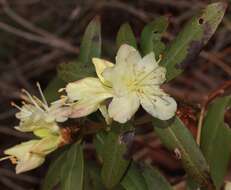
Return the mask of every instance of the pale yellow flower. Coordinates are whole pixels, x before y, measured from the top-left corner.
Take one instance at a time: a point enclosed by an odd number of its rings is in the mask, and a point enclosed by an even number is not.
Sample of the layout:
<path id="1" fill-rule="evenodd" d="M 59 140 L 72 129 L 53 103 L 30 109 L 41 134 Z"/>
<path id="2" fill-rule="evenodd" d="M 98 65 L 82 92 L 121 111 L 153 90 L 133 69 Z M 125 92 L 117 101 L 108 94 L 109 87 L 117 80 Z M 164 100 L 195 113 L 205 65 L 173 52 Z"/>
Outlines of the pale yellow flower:
<path id="1" fill-rule="evenodd" d="M 4 151 L 4 154 L 8 155 L 10 155 L 1 159 L 1 160 L 10 159 L 15 165 L 16 163 L 16 173 L 20 173 L 28 171 L 36 168 L 40 166 L 45 160 L 45 156 L 53 151 L 58 148 L 59 143 L 60 145 L 61 139 L 59 136 L 54 135 L 50 135 L 40 140 L 31 140 L 27 142 L 24 142 L 18 145 L 16 145 Z"/>
<path id="2" fill-rule="evenodd" d="M 66 99 L 62 97 L 59 101 L 52 102 L 49 106 L 43 94 L 39 85 L 38 84 L 39 90 L 43 101 L 39 100 L 36 96 L 32 96 L 25 90 L 23 90 L 24 94 L 25 94 L 24 98 L 26 99 L 26 103 L 21 107 L 18 106 L 13 103 L 13 105 L 19 109 L 20 110 L 17 114 L 16 112 L 16 116 L 20 121 L 19 126 L 15 127 L 18 130 L 24 132 L 34 132 L 39 129 L 43 128 L 47 128 L 55 133 L 59 133 L 59 128 L 57 124 L 57 122 L 63 122 L 67 120 L 71 110 L 68 106 L 65 106 L 65 103 Z"/>
<path id="3" fill-rule="evenodd" d="M 115 65 L 105 60 L 97 58 L 93 58 L 93 62 L 95 66 L 97 74 L 99 78 L 86 78 L 76 82 L 68 84 L 66 88 L 68 98 L 73 101 L 77 101 L 73 109 L 72 117 L 80 117 L 85 116 L 99 109 L 101 105 L 103 105 L 106 99 L 111 98 L 113 100 L 109 103 L 108 112 L 103 112 L 108 118 L 112 118 L 116 121 L 123 123 L 128 122 L 138 109 L 140 105 L 151 115 L 162 120 L 167 120 L 174 116 L 176 111 L 177 105 L 174 99 L 172 98 L 161 89 L 160 86 L 165 81 L 166 69 L 163 67 L 159 66 L 158 61 L 156 61 L 154 53 L 150 53 L 142 58 L 136 49 L 128 45 L 124 44 L 119 48 L 116 58 L 116 63 Z"/>
<path id="4" fill-rule="evenodd" d="M 104 101 L 109 98 L 113 96 L 111 87 L 107 85 L 109 84 L 105 81 L 101 74 L 106 67 L 111 67 L 114 65 L 113 64 L 107 61 L 103 60 L 103 64 L 95 64 L 96 70 L 96 72 L 99 78 L 89 77 L 70 83 L 66 86 L 67 97 L 68 97 L 70 102 L 73 102 L 72 106 L 73 110 L 69 117 L 73 118 L 77 118 L 81 117 L 86 116 L 98 110 L 98 108 L 106 119 L 107 123 L 110 123 L 110 119 L 107 112 Z M 94 58 L 94 63 L 98 61 L 99 59 Z"/>

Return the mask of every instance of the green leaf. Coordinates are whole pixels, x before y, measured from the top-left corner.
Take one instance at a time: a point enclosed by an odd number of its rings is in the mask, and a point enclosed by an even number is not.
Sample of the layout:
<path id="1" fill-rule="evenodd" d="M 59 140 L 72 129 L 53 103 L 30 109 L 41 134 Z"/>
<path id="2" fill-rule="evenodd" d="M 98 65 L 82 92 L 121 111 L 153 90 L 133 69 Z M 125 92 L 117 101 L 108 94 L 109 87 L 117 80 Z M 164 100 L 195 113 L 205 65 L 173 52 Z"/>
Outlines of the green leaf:
<path id="1" fill-rule="evenodd" d="M 121 140 L 120 135 L 118 132 L 110 131 L 107 136 L 106 139 L 104 148 L 103 159 L 103 164 L 101 174 L 104 185 L 109 189 L 111 189 L 117 185 L 119 183 L 123 176 L 129 164 L 129 160 L 125 160 L 124 157 L 123 157 L 126 151 L 126 144 L 124 144 Z"/>
<path id="2" fill-rule="evenodd" d="M 58 73 L 58 76 L 63 80 L 67 82 L 71 82 L 82 79 L 83 78 L 90 76 L 94 76 L 95 74 L 95 69 L 93 68 L 93 64 L 88 67 L 82 66 L 84 65 L 80 62 L 75 60 L 67 64 L 65 63 L 61 63 L 63 64 L 58 65 L 57 69 Z"/>
<path id="3" fill-rule="evenodd" d="M 134 47 L 134 48 L 138 48 L 137 47 L 136 39 L 131 27 L 128 23 L 126 23 L 122 25 L 119 30 L 117 34 L 116 41 L 117 48 L 119 49 L 119 47 L 123 44 L 127 44 Z"/>
<path id="4" fill-rule="evenodd" d="M 98 17 L 95 17 L 89 24 L 86 29 L 82 40 L 80 48 L 79 58 L 78 60 L 82 63 L 86 65 L 88 65 L 92 63 L 92 58 L 95 57 L 100 57 L 101 55 L 101 47 L 102 43 L 101 36 L 101 26 L 100 21 Z"/>
<path id="5" fill-rule="evenodd" d="M 163 34 L 166 30 L 168 26 L 168 19 L 165 17 L 161 17 L 157 19 L 150 23 L 145 26 L 141 34 L 141 48 L 144 55 L 148 54 L 148 53 L 153 52 L 155 53 L 157 60 L 159 56 L 162 53 L 165 48 L 165 44 L 161 41 L 161 38 Z"/>
<path id="6" fill-rule="evenodd" d="M 105 190 L 105 189 L 102 182 L 100 175 L 100 169 L 98 165 L 94 162 L 88 162 L 90 161 L 86 162 L 85 172 L 84 185 L 84 190 Z"/>
<path id="7" fill-rule="evenodd" d="M 173 190 L 171 186 L 166 179 L 162 176 L 158 170 L 150 166 L 146 166 L 143 171 L 142 174 L 143 175 L 148 188 L 148 190 L 157 190 L 155 189 L 162 190 Z"/>
<path id="8" fill-rule="evenodd" d="M 95 57 L 100 57 L 101 55 L 101 48 L 102 44 L 101 37 L 101 26 L 98 17 L 94 18 L 89 24 L 86 29 L 81 43 L 79 56 L 78 60 L 75 60 L 67 64 L 60 64 L 58 68 L 57 67 L 58 72 L 58 76 L 62 79 L 67 82 L 70 82 L 78 80 L 82 78 L 95 75 L 95 71 L 94 66 L 92 63 L 92 58 Z"/>
<path id="9" fill-rule="evenodd" d="M 200 188 L 198 184 L 191 178 L 188 178 L 186 182 L 186 190 L 198 190 Z"/>
<path id="10" fill-rule="evenodd" d="M 84 169 L 84 159 L 82 146 L 78 143 L 78 142 L 71 146 L 72 147 L 68 150 L 65 165 L 62 170 L 61 189 L 63 190 L 74 190 L 74 189 L 78 190 L 82 190 L 83 189 Z"/>
<path id="11" fill-rule="evenodd" d="M 183 70 L 184 65 L 191 62 L 200 51 L 203 46 L 205 46 L 208 41 L 215 32 L 223 17 L 226 9 L 227 8 L 227 4 L 223 2 L 216 2 L 218 3 L 213 3 L 209 5 L 196 16 L 190 20 L 176 38 L 166 50 L 163 55 L 163 59 L 160 64 L 164 65 L 167 69 L 167 80 L 171 80 L 180 74 Z"/>
<path id="12" fill-rule="evenodd" d="M 53 161 L 49 167 L 48 171 L 46 175 L 45 179 L 43 183 L 42 189 L 45 190 L 52 190 L 54 186 L 56 186 L 59 182 L 60 181 L 62 168 L 66 160 L 66 156 L 67 156 L 65 152 L 62 153 L 62 154 L 57 157 L 59 158 L 57 158 Z"/>
<path id="13" fill-rule="evenodd" d="M 142 174 L 140 169 L 134 164 L 132 164 L 129 168 L 126 174 L 121 183 L 125 190 L 148 190 L 145 180 Z"/>
<path id="14" fill-rule="evenodd" d="M 94 145 L 96 149 L 97 155 L 99 158 L 99 159 L 103 161 L 103 156 L 104 152 L 105 142 L 107 137 L 107 133 L 104 131 L 100 131 L 102 132 L 97 133 L 94 138 L 93 141 Z"/>
<path id="15" fill-rule="evenodd" d="M 65 87 L 66 83 L 67 82 L 65 82 L 61 79 L 58 77 L 54 77 L 49 83 L 45 90 L 44 89 L 44 94 L 46 98 L 47 101 L 50 102 L 54 101 L 58 99 L 59 99 L 60 94 L 58 92 L 59 89 Z"/>
<path id="16" fill-rule="evenodd" d="M 227 171 L 230 158 L 231 148 L 231 130 L 224 122 L 224 117 L 225 111 L 231 99 L 231 95 L 226 97 L 218 98 L 215 102 L 210 105 L 207 112 L 202 129 L 201 138 L 201 148 L 209 164 L 211 170 L 212 178 L 214 181 L 217 189 L 220 189 Z"/>
<path id="17" fill-rule="evenodd" d="M 177 153 L 182 161 L 182 163 L 188 175 L 189 175 L 196 181 L 203 186 L 211 186 L 211 178 L 209 174 L 209 168 L 207 163 L 201 152 L 192 135 L 189 131 L 180 120 L 176 117 L 175 117 L 172 122 L 156 120 L 157 119 L 153 120 L 153 126 L 156 126 L 155 129 L 156 134 L 158 135 L 163 143 L 168 149 Z"/>

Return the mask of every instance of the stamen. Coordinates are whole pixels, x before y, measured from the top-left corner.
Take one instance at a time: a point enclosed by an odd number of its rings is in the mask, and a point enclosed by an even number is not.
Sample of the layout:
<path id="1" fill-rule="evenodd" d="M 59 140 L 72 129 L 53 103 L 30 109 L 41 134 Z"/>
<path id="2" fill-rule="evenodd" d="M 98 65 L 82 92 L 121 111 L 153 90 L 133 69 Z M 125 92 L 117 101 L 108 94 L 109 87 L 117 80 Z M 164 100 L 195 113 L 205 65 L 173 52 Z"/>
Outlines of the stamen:
<path id="1" fill-rule="evenodd" d="M 12 102 L 11 101 L 11 106 L 12 106 L 20 110 L 21 112 L 22 110 L 23 109 L 16 104 L 17 103 Z"/>
<path id="2" fill-rule="evenodd" d="M 0 162 L 8 159 L 11 159 L 12 156 L 7 156 L 2 158 L 1 157 Z"/>
<path id="3" fill-rule="evenodd" d="M 47 102 L 45 97 L 43 93 L 40 85 L 38 81 L 36 84 L 37 86 L 42 99 L 45 105 L 48 107 L 48 102 Z"/>
<path id="4" fill-rule="evenodd" d="M 49 107 L 45 104 L 43 103 L 45 102 L 43 102 L 38 98 L 35 96 L 32 97 L 36 100 L 34 101 L 37 101 L 39 105 L 40 105 L 46 110 L 48 110 Z"/>
<path id="5" fill-rule="evenodd" d="M 65 91 L 65 88 L 62 88 L 57 91 L 60 93 L 62 92 Z"/>
<path id="6" fill-rule="evenodd" d="M 40 109 L 41 111 L 45 111 L 42 109 L 41 108 L 33 98 L 30 94 L 29 92 L 24 89 L 22 89 L 22 93 L 23 92 L 29 97 L 30 101 L 34 104 L 36 108 Z"/>

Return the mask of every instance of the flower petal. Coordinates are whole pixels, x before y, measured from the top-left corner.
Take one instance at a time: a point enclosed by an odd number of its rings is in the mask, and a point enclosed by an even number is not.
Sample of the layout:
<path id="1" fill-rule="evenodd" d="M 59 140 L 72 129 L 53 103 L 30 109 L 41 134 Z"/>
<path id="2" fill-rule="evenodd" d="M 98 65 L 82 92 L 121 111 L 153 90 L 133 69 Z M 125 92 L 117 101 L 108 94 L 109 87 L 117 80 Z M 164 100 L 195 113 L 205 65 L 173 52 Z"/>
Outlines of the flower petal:
<path id="1" fill-rule="evenodd" d="M 50 135 L 48 136 L 44 138 L 43 138 L 37 142 L 37 143 L 33 145 L 30 151 L 30 153 L 35 154 L 37 154 L 41 156 L 45 156 L 50 153 L 57 149 L 59 144 L 61 143 L 61 139 L 60 136 L 56 135 Z"/>
<path id="2" fill-rule="evenodd" d="M 141 60 L 141 57 L 138 51 L 133 47 L 126 44 L 123 44 L 119 49 L 116 56 L 116 64 L 132 63 L 136 64 L 137 63 Z"/>
<path id="3" fill-rule="evenodd" d="M 108 85 L 106 86 L 110 86 L 110 82 L 106 81 L 103 77 L 102 74 L 105 69 L 109 67 L 113 67 L 114 65 L 114 64 L 106 60 L 98 58 L 93 58 L 92 60 L 96 70 L 97 75 L 103 84 Z"/>
<path id="4" fill-rule="evenodd" d="M 108 112 L 109 110 L 109 116 L 113 118 L 116 121 L 122 123 L 124 123 L 131 119 L 131 118 L 135 113 L 138 109 L 140 104 L 138 96 L 137 97 L 136 93 L 130 93 L 125 96 L 121 97 L 114 97 L 112 101 L 109 105 Z"/>
<path id="5" fill-rule="evenodd" d="M 158 61 L 156 61 L 154 53 L 149 53 L 138 63 L 136 68 L 135 69 L 137 80 L 137 82 L 138 80 L 140 85 L 159 85 L 163 83 L 166 79 L 166 68 L 158 65 Z"/>
<path id="6" fill-rule="evenodd" d="M 33 146 L 39 142 L 39 140 L 29 140 L 31 141 L 24 142 L 20 144 L 14 146 L 10 148 L 5 150 L 4 153 L 4 154 L 16 157 L 20 160 L 21 159 L 25 156 L 26 153 L 30 151 Z"/>
<path id="7" fill-rule="evenodd" d="M 72 101 L 74 101 L 84 99 L 90 99 L 96 96 L 100 96 L 109 97 L 111 96 L 110 88 L 105 87 L 100 81 L 99 79 L 91 77 L 89 77 L 78 81 L 70 83 L 66 86 L 66 90 L 68 98 Z"/>
<path id="8" fill-rule="evenodd" d="M 141 104 L 144 109 L 150 114 L 154 117 L 155 117 L 162 120 L 167 120 L 173 117 L 175 114 L 177 107 L 176 101 L 171 97 L 167 95 L 161 96 L 146 94 L 141 94 L 140 97 Z"/>
<path id="9" fill-rule="evenodd" d="M 105 104 L 101 104 L 103 105 L 100 105 L 99 109 L 101 113 L 104 117 L 107 124 L 110 125 L 112 123 L 112 119 L 109 115 L 107 108 Z"/>
<path id="10" fill-rule="evenodd" d="M 22 173 L 36 168 L 43 164 L 43 163 L 45 160 L 45 158 L 41 156 L 34 154 L 30 154 L 28 153 L 23 160 L 18 161 L 16 168 L 16 174 Z"/>
<path id="11" fill-rule="evenodd" d="M 100 108 L 100 104 L 105 100 L 108 98 L 112 97 L 112 95 L 104 94 L 103 94 L 96 96 L 95 97 L 93 93 L 92 97 L 87 98 L 80 100 L 74 104 L 73 103 L 72 112 L 69 116 L 71 118 L 78 118 L 86 116 L 96 111 Z"/>

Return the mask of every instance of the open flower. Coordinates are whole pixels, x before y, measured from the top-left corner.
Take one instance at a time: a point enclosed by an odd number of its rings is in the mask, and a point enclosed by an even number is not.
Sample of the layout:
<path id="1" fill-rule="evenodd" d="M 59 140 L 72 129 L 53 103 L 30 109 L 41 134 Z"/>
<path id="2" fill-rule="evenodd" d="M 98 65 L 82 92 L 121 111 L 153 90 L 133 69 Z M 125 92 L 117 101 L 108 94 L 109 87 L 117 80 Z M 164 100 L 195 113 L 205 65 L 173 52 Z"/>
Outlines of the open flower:
<path id="1" fill-rule="evenodd" d="M 12 163 L 16 164 L 16 173 L 20 173 L 28 171 L 38 167 L 45 161 L 45 156 L 53 151 L 58 148 L 58 146 L 61 142 L 61 138 L 55 135 L 51 135 L 39 140 L 31 140 L 27 142 L 24 142 L 18 145 L 16 145 L 4 151 L 4 154 L 8 155 L 10 155 L 1 159 L 2 160 L 9 159 L 13 162 Z"/>
<path id="2" fill-rule="evenodd" d="M 130 46 L 126 45 L 122 45 L 119 50 L 116 57 L 116 63 L 114 67 L 107 68 L 103 71 L 102 75 L 106 81 L 110 83 L 113 89 L 113 99 L 108 108 L 109 116 L 120 123 L 124 123 L 130 119 L 138 109 L 141 104 L 144 109 L 150 114 L 154 117 L 163 120 L 167 120 L 174 116 L 176 111 L 177 105 L 174 99 L 172 98 L 161 89 L 160 86 L 165 81 L 166 69 L 163 67 L 159 66 L 158 61 L 156 61 L 154 53 L 150 53 L 142 58 L 137 50 Z"/>
<path id="3" fill-rule="evenodd" d="M 25 94 L 24 99 L 26 99 L 26 104 L 24 101 L 24 106 L 20 107 L 13 103 L 12 105 L 16 107 L 20 110 L 17 114 L 16 112 L 16 116 L 20 121 L 19 126 L 15 127 L 18 130 L 24 132 L 34 132 L 37 130 L 46 128 L 54 132 L 55 133 L 59 132 L 59 128 L 57 124 L 57 122 L 63 122 L 67 120 L 68 116 L 70 113 L 70 108 L 64 105 L 66 100 L 65 98 L 61 98 L 61 99 L 50 104 L 50 107 L 48 104 L 43 94 L 39 85 L 38 83 L 39 92 L 41 93 L 42 101 L 36 97 L 35 96 L 31 96 L 26 90 L 23 90 L 24 94 Z"/>
<path id="4" fill-rule="evenodd" d="M 98 78 L 87 78 L 68 84 L 66 90 L 68 98 L 72 101 L 77 101 L 74 105 L 71 117 L 80 117 L 85 116 L 101 108 L 107 98 L 112 98 L 108 108 L 108 114 L 103 113 L 109 118 L 112 118 L 121 123 L 127 122 L 135 113 L 138 109 L 140 105 L 151 115 L 162 120 L 167 120 L 174 116 L 177 106 L 176 101 L 163 91 L 160 86 L 165 81 L 166 69 L 163 67 L 159 66 L 158 61 L 156 61 L 154 53 L 151 53 L 142 58 L 136 49 L 128 45 L 124 44 L 119 49 L 116 58 L 116 63 L 115 65 L 105 60 L 97 58 L 93 58 L 93 62 L 95 66 Z"/>

